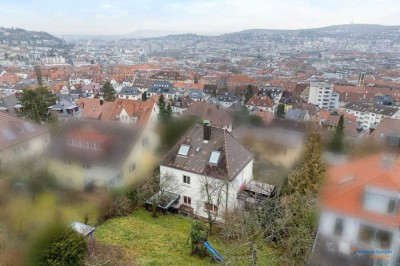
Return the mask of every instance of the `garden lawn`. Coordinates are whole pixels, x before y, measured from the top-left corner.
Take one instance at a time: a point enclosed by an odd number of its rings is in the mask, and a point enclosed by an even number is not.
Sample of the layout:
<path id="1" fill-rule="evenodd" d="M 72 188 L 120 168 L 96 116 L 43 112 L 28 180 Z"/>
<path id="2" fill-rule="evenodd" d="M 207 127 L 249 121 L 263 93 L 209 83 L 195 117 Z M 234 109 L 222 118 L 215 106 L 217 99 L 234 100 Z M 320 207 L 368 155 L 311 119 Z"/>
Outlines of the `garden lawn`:
<path id="1" fill-rule="evenodd" d="M 191 218 L 170 214 L 164 215 L 160 214 L 157 218 L 153 218 L 150 212 L 143 209 L 139 209 L 129 216 L 116 218 L 109 220 L 96 228 L 95 233 L 96 241 L 105 244 L 118 246 L 126 250 L 132 261 L 141 265 L 210 265 L 211 261 L 211 257 L 201 258 L 190 255 L 190 242 L 188 238 Z M 242 265 L 245 260 L 248 264 L 250 257 L 246 255 L 243 257 L 244 253 L 248 253 L 246 248 L 238 250 L 233 247 L 234 244 L 224 243 L 216 237 L 210 237 L 208 241 L 223 257 L 227 254 L 235 256 L 234 265 Z M 267 257 L 271 254 L 271 250 L 264 250 L 258 253 L 257 262 L 261 265 L 278 265 L 275 263 L 271 263 Z"/>

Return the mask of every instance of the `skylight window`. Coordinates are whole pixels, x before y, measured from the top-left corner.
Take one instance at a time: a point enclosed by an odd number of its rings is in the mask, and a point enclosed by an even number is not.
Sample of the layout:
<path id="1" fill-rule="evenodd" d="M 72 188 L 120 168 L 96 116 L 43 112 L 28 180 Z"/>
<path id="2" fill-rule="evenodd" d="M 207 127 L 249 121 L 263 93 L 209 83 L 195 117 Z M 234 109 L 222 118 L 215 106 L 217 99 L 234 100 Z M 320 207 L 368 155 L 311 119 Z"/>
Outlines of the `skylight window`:
<path id="1" fill-rule="evenodd" d="M 189 155 L 188 154 L 189 148 L 190 150 L 190 145 L 182 144 L 178 152 L 178 155 L 185 156 Z"/>
<path id="2" fill-rule="evenodd" d="M 36 129 L 32 126 L 33 125 L 28 122 L 27 122 L 23 123 L 23 124 L 25 128 L 25 130 L 26 128 L 28 132 L 34 132 L 35 130 Z"/>
<path id="3" fill-rule="evenodd" d="M 7 128 L 5 129 L 4 129 L 1 131 L 4 136 L 9 140 L 12 140 L 16 138 L 15 134 L 9 129 Z"/>
<path id="4" fill-rule="evenodd" d="M 221 152 L 219 151 L 212 151 L 209 161 L 209 163 L 216 164 L 217 164 L 220 157 Z"/>

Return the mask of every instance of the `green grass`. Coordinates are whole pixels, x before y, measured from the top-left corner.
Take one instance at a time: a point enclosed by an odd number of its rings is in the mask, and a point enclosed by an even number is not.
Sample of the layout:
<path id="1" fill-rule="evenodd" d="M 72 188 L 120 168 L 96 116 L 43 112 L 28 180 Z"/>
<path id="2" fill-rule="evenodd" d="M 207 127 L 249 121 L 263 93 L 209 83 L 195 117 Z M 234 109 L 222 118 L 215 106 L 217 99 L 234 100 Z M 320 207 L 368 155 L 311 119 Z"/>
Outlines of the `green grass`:
<path id="1" fill-rule="evenodd" d="M 211 257 L 201 258 L 190 255 L 190 245 L 188 240 L 188 236 L 190 224 L 190 218 L 170 214 L 166 215 L 160 214 L 158 218 L 153 218 L 150 213 L 143 209 L 139 209 L 129 216 L 112 219 L 97 227 L 95 233 L 96 241 L 105 244 L 114 245 L 123 248 L 132 259 L 132 260 L 141 265 L 210 265 L 211 261 Z M 249 257 L 243 257 L 243 253 L 246 253 L 246 249 L 241 248 L 239 251 L 235 249 L 236 243 L 224 243 L 218 238 L 213 236 L 208 239 L 211 244 L 223 257 L 230 256 L 235 258 L 233 265 L 243 265 L 244 261 L 248 262 Z M 264 249 L 258 253 L 258 265 L 277 265 L 269 262 L 268 257 L 272 251 Z"/>

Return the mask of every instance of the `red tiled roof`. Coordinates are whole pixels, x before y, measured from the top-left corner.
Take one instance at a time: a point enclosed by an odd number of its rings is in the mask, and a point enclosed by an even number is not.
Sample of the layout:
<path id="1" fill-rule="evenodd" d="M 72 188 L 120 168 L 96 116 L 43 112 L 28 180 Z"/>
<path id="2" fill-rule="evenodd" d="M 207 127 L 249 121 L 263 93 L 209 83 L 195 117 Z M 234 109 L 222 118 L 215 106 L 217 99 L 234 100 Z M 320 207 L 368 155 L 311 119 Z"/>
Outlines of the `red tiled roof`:
<path id="1" fill-rule="evenodd" d="M 203 90 L 204 86 L 204 84 L 196 83 L 198 84 L 192 83 L 176 82 L 172 85 L 176 88 L 189 89 L 199 89 Z"/>
<path id="2" fill-rule="evenodd" d="M 274 118 L 274 115 L 272 113 L 260 110 L 258 110 L 258 111 L 254 113 L 256 115 L 261 117 L 266 125 L 272 122 Z"/>
<path id="3" fill-rule="evenodd" d="M 256 81 L 254 79 L 246 75 L 242 74 L 237 74 L 239 75 L 233 75 L 228 78 L 228 82 L 232 84 L 252 84 Z"/>
<path id="4" fill-rule="evenodd" d="M 107 135 L 102 134 L 95 131 L 71 131 L 73 132 L 69 132 L 66 134 L 66 138 L 74 139 L 79 140 L 91 141 L 100 143 L 104 143 L 109 140 L 111 139 L 111 137 Z"/>
<path id="5" fill-rule="evenodd" d="M 253 97 L 249 99 L 249 100 L 246 104 L 248 105 L 262 107 L 272 107 L 273 105 L 273 101 L 267 96 L 253 96 Z"/>
<path id="6" fill-rule="evenodd" d="M 142 126 L 146 125 L 149 119 L 155 105 L 155 103 L 151 101 L 138 101 L 126 99 L 116 99 L 113 106 L 111 113 L 111 117 L 115 117 L 120 114 L 123 109 L 125 110 L 130 117 L 135 116 L 139 117 L 136 123 L 137 125 Z"/>
<path id="7" fill-rule="evenodd" d="M 400 227 L 400 211 L 393 215 L 388 215 L 375 213 L 365 210 L 362 205 L 362 197 L 366 186 L 371 186 L 396 192 L 400 191 L 400 168 L 398 162 L 395 161 L 392 168 L 382 166 L 382 155 L 378 154 L 355 160 L 345 164 L 333 167 L 327 171 L 327 178 L 325 183 L 321 190 L 320 201 L 322 208 L 330 210 L 384 225 Z"/>
<path id="8" fill-rule="evenodd" d="M 391 95 L 396 103 L 400 101 L 400 89 L 395 89 L 387 87 L 379 87 L 361 86 L 357 86 L 339 85 L 335 84 L 333 90 L 338 93 L 339 91 L 340 101 L 348 102 L 357 101 L 373 101 L 375 96 L 380 95 Z"/>
<path id="9" fill-rule="evenodd" d="M 232 112 L 228 109 L 220 109 L 217 105 L 206 102 L 195 102 L 191 105 L 184 111 L 183 116 L 188 117 L 197 117 L 203 120 L 210 120 L 213 126 L 220 127 L 222 128 L 228 126 L 233 120 L 233 116 Z"/>
<path id="10" fill-rule="evenodd" d="M 376 128 L 369 136 L 369 138 L 375 141 L 380 142 L 385 142 L 386 140 L 387 135 L 390 131 L 395 132 L 400 132 L 400 120 L 396 119 L 388 118 L 386 118 L 380 122 Z"/>
<path id="11" fill-rule="evenodd" d="M 81 98 L 77 100 L 77 104 L 80 106 L 81 112 L 81 116 L 82 118 L 86 118 L 106 121 L 112 119 L 112 112 L 111 112 L 114 103 L 112 102 L 101 101 L 101 100 L 94 98 L 89 99 L 87 98 Z"/>

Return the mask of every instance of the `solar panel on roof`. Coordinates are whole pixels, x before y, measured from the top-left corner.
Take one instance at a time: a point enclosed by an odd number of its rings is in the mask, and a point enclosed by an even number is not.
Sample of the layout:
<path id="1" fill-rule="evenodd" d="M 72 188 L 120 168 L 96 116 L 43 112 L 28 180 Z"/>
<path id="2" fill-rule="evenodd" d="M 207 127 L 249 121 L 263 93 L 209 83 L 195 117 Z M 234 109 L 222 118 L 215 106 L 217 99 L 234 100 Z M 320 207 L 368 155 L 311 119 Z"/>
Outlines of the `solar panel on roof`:
<path id="1" fill-rule="evenodd" d="M 13 132 L 9 129 L 4 129 L 0 131 L 2 132 L 2 133 L 8 140 L 12 140 L 16 138 L 16 137 Z"/>
<path id="2" fill-rule="evenodd" d="M 24 122 L 26 123 L 23 123 L 25 129 L 29 132 L 34 132 L 35 130 L 36 129 L 32 126 L 33 125 L 28 122 Z"/>
<path id="3" fill-rule="evenodd" d="M 178 152 L 178 155 L 187 156 L 188 152 L 190 148 L 190 145 L 182 144 Z"/>

